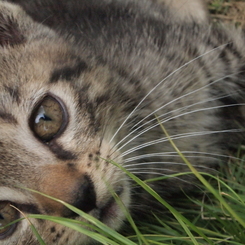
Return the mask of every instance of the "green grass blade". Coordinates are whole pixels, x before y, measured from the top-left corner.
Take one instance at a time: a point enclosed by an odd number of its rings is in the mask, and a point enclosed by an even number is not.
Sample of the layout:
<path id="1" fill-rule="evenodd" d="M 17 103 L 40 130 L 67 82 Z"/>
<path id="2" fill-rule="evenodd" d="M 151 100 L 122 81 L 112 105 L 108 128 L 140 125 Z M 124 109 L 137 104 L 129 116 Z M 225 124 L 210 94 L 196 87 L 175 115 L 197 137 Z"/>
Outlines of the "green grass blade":
<path id="1" fill-rule="evenodd" d="M 71 205 L 63 201 L 50 196 L 28 188 L 22 188 L 38 194 L 51 199 L 62 204 L 85 219 L 90 223 L 109 236 L 113 237 L 114 238 L 119 242 L 123 244 L 132 245 L 136 245 L 136 244 L 114 230 L 107 226 L 103 223 L 97 219 L 90 215 Z M 59 220 L 57 221 L 62 223 L 62 221 Z M 56 221 L 52 218 L 54 222 Z"/>
<path id="2" fill-rule="evenodd" d="M 227 203 L 223 198 L 204 178 L 189 162 L 181 152 L 175 144 L 169 135 L 166 130 L 161 123 L 157 117 L 157 119 L 158 121 L 160 126 L 175 150 L 180 156 L 194 174 L 205 187 L 214 195 L 217 200 L 219 200 L 229 213 L 245 228 L 245 223 L 238 215 Z"/>
<path id="3" fill-rule="evenodd" d="M 108 161 L 111 163 L 115 165 L 123 171 L 132 179 L 137 183 L 149 193 L 158 201 L 163 205 L 171 212 L 181 225 L 190 238 L 192 240 L 193 244 L 198 245 L 198 243 L 197 241 L 189 229 L 188 226 L 192 228 L 193 232 L 194 231 L 204 238 L 209 244 L 214 244 L 200 231 L 189 221 L 175 209 L 159 196 L 159 194 L 157 193 L 149 186 L 143 181 L 141 180 L 136 176 L 125 169 L 125 168 L 118 164 L 112 161 Z"/>

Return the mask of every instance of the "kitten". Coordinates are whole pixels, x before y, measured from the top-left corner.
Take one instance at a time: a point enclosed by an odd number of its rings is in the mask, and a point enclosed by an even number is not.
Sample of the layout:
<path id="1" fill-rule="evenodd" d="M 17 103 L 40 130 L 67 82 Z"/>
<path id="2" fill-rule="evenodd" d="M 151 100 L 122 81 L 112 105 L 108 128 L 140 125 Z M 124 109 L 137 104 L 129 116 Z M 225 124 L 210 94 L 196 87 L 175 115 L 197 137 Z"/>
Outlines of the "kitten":
<path id="1" fill-rule="evenodd" d="M 22 187 L 38 191 L 62 200 L 73 205 L 96 218 L 115 230 L 120 230 L 125 220 L 124 213 L 112 196 L 112 189 L 132 214 L 146 214 L 157 208 L 156 201 L 135 184 L 120 168 L 107 159 L 112 160 L 143 180 L 190 171 L 186 165 L 173 148 L 161 127 L 162 124 L 178 148 L 198 171 L 210 172 L 223 160 L 231 147 L 237 147 L 245 136 L 242 129 L 244 125 L 245 43 L 244 31 L 212 26 L 201 1 L 188 1 L 188 7 L 183 13 L 177 1 L 171 2 L 120 0 L 13 0 L 25 9 L 4 1 L 0 2 L 0 169 L 0 218 L 3 225 L 23 216 L 9 205 L 11 204 L 26 214 L 41 214 L 71 218 L 80 221 L 86 221 L 59 203 Z M 93 242 L 89 237 L 49 221 L 32 219 L 33 223 L 46 244 L 89 244 Z M 0 244 L 39 244 L 25 219 L 0 231 Z M 187 175 L 152 182 L 150 186 L 165 198 L 173 196 L 182 189 L 189 190 L 193 188 L 194 176 Z M 191 11 L 193 4 L 197 7 L 195 12 Z"/>

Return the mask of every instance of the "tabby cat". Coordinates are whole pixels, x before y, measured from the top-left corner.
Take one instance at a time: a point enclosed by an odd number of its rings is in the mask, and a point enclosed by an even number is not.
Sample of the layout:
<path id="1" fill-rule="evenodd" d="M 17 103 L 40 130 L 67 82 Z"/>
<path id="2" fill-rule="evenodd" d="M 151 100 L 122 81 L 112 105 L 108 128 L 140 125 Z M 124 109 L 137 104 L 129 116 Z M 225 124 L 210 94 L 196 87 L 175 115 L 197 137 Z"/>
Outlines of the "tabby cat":
<path id="1" fill-rule="evenodd" d="M 28 189 L 34 190 L 67 202 L 98 219 L 115 230 L 120 230 L 125 221 L 125 213 L 115 199 L 115 194 L 135 218 L 158 209 L 156 201 L 133 182 L 119 165 L 143 180 L 189 171 L 187 166 L 174 150 L 162 128 L 166 130 L 178 148 L 198 171 L 209 172 L 225 160 L 228 150 L 239 145 L 244 137 L 245 63 L 245 31 L 210 24 L 203 1 L 189 0 L 175 1 L 125 0 L 15 0 L 0 2 L 0 202 L 0 227 L 29 214 L 40 214 L 70 218 L 80 221 L 86 221 L 60 203 Z M 92 239 L 73 230 L 45 220 L 31 219 L 46 244 L 63 244 L 76 245 L 93 243 Z M 39 244 L 26 219 L 0 230 L 0 245 L 34 245 Z M 166 199 L 171 198 L 182 189 L 188 191 L 195 187 L 193 175 L 187 175 L 151 182 L 150 186 Z"/>

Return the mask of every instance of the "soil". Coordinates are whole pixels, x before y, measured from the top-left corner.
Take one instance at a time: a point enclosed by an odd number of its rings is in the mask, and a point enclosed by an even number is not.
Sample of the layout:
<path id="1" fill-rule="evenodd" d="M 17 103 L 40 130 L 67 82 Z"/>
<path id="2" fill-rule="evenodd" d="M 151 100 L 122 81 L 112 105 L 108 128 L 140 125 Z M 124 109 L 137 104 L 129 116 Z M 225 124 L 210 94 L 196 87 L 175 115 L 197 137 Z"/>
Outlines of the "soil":
<path id="1" fill-rule="evenodd" d="M 245 29 L 245 0 L 241 1 L 242 0 L 205 0 L 208 2 L 209 6 L 209 10 L 214 21 L 220 21 L 229 22 L 236 25 L 237 26 L 241 26 Z"/>

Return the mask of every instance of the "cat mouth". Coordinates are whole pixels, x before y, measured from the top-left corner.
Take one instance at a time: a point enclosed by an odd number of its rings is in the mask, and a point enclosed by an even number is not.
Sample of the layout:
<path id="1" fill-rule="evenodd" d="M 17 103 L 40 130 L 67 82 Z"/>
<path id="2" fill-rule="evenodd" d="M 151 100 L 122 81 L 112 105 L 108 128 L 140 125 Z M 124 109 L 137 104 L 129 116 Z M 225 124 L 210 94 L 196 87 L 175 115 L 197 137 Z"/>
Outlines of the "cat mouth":
<path id="1" fill-rule="evenodd" d="M 105 206 L 100 209 L 100 213 L 99 218 L 100 221 L 104 222 L 109 219 L 112 219 L 116 217 L 118 213 L 118 209 L 119 207 L 114 197 L 112 197 L 106 204 Z"/>
<path id="2" fill-rule="evenodd" d="M 107 220 L 115 219 L 119 214 L 120 207 L 118 203 L 119 201 L 120 203 L 120 197 L 123 193 L 124 190 L 123 187 L 120 187 L 115 193 L 115 195 L 110 198 L 103 206 L 99 208 L 100 214 L 99 212 L 99 217 L 98 219 L 103 222 L 106 223 Z"/>

